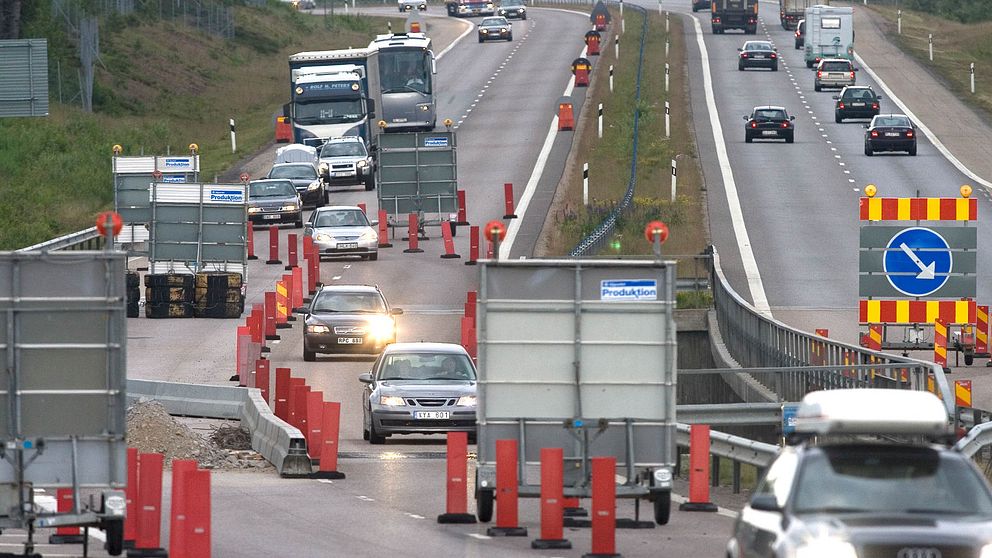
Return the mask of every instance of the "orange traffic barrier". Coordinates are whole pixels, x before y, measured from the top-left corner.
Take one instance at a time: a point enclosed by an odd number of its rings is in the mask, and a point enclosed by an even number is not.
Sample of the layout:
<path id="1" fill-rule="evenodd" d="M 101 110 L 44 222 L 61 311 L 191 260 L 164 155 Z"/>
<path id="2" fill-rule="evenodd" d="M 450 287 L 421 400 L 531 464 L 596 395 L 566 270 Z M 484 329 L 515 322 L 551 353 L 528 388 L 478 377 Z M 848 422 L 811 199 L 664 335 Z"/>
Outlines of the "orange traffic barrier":
<path id="1" fill-rule="evenodd" d="M 290 424 L 298 429 L 305 435 L 307 424 L 307 404 L 306 406 L 307 394 L 312 390 L 311 386 L 306 385 L 303 379 L 299 379 L 300 382 L 292 384 L 291 391 L 291 398 L 290 403 L 292 420 Z"/>
<path id="2" fill-rule="evenodd" d="M 288 290 L 285 282 L 281 280 L 276 282 L 276 308 L 275 320 L 277 329 L 284 329 L 292 326 L 288 322 L 288 310 L 289 312 Z"/>
<path id="3" fill-rule="evenodd" d="M 575 123 L 574 120 L 573 105 L 571 101 L 566 101 L 559 101 L 558 108 L 558 131 L 574 130 Z"/>
<path id="4" fill-rule="evenodd" d="M 210 482 L 211 474 L 210 470 L 197 469 L 183 474 L 182 483 L 185 492 L 187 516 L 186 525 L 186 532 L 184 539 L 186 550 L 184 554 L 174 554 L 173 556 L 184 556 L 188 558 L 211 558 L 211 493 Z"/>
<path id="5" fill-rule="evenodd" d="M 590 30 L 585 35 L 585 42 L 587 46 L 586 51 L 587 55 L 600 55 L 600 50 L 601 36 L 599 32 L 595 30 Z"/>
<path id="6" fill-rule="evenodd" d="M 295 277 L 293 273 L 282 274 L 283 283 L 286 289 L 286 300 L 287 314 L 286 319 L 290 322 L 296 321 L 297 317 L 293 315 L 297 308 L 295 304 Z"/>
<path id="7" fill-rule="evenodd" d="M 469 225 L 467 218 L 466 191 L 462 189 L 458 189 L 456 192 L 458 204 L 458 208 L 456 225 L 461 226 Z"/>
<path id="8" fill-rule="evenodd" d="M 345 479 L 345 474 L 337 470 L 338 456 L 338 444 L 340 432 L 340 402 L 324 402 L 321 414 L 322 418 L 321 439 L 320 461 L 318 471 L 311 474 L 311 478 L 328 479 Z"/>
<path id="9" fill-rule="evenodd" d="M 392 244 L 388 242 L 388 216 L 386 210 L 380 209 L 378 213 L 379 217 L 379 235 L 378 248 L 387 248 L 392 247 Z"/>
<path id="10" fill-rule="evenodd" d="M 455 253 L 452 232 L 452 223 L 449 221 L 443 221 L 441 224 L 442 236 L 444 245 L 445 253 L 440 255 L 440 258 L 445 259 L 460 258 L 459 254 Z"/>
<path id="11" fill-rule="evenodd" d="M 419 235 L 418 218 L 417 213 L 409 213 L 408 218 L 408 248 L 403 251 L 406 253 L 422 253 L 423 249 L 419 249 L 419 244 L 418 233 Z"/>
<path id="12" fill-rule="evenodd" d="M 277 311 L 277 292 L 264 292 L 264 307 L 265 311 L 264 322 L 264 332 L 266 340 L 278 340 L 281 338 L 277 333 L 277 321 L 276 317 Z"/>
<path id="13" fill-rule="evenodd" d="M 479 256 L 480 244 L 480 230 L 479 226 L 470 226 L 470 233 L 469 237 L 470 247 L 470 252 L 469 259 L 464 263 L 467 265 L 476 265 Z"/>
<path id="14" fill-rule="evenodd" d="M 958 407 L 972 407 L 972 380 L 954 380 L 955 404 Z"/>
<path id="15" fill-rule="evenodd" d="M 883 324 L 870 324 L 869 327 L 867 342 L 868 340 L 867 348 L 876 351 L 881 351 L 882 347 Z"/>
<path id="16" fill-rule="evenodd" d="M 366 203 L 362 202 L 360 202 L 356 205 L 361 209 L 362 213 L 367 215 L 367 208 Z"/>
<path id="17" fill-rule="evenodd" d="M 414 21 L 410 23 L 410 32 L 413 33 L 420 33 L 421 31 L 421 26 L 420 22 L 416 21 Z"/>
<path id="18" fill-rule="evenodd" d="M 164 552 L 160 545 L 161 508 L 162 496 L 163 454 L 157 453 L 139 453 L 138 458 L 138 481 L 136 513 L 137 531 L 134 549 L 147 553 L 154 551 Z"/>
<path id="19" fill-rule="evenodd" d="M 269 259 L 265 263 L 269 265 L 277 264 L 281 264 L 281 262 L 278 258 L 279 249 L 278 242 L 278 227 L 272 224 L 269 228 L 269 246 L 270 254 Z"/>
<path id="20" fill-rule="evenodd" d="M 55 533 L 49 536 L 49 544 L 79 544 L 83 542 L 83 538 L 80 527 L 75 526 L 69 527 L 58 527 Z M 56 490 L 57 510 L 60 513 L 71 512 L 73 507 L 73 490 L 70 488 L 60 488 Z"/>
<path id="21" fill-rule="evenodd" d="M 476 517 L 467 512 L 467 432 L 447 432 L 446 453 L 447 462 L 446 473 L 446 511 L 438 516 L 437 523 L 465 524 L 476 523 Z"/>
<path id="22" fill-rule="evenodd" d="M 514 212 L 514 202 L 513 187 L 512 183 L 504 183 L 504 196 L 505 208 L 506 214 L 502 217 L 505 219 L 510 219 L 517 218 L 517 216 Z"/>
<path id="23" fill-rule="evenodd" d="M 286 270 L 291 270 L 298 266 L 298 237 L 296 233 L 289 233 L 287 236 L 288 258 L 288 264 L 283 268 Z"/>
<path id="24" fill-rule="evenodd" d="M 169 551 L 170 556 L 187 556 L 187 542 L 189 511 L 189 502 L 184 484 L 186 474 L 196 470 L 198 465 L 195 460 L 177 460 L 173 459 L 171 464 L 172 470 L 172 480 L 170 510 Z"/>
<path id="25" fill-rule="evenodd" d="M 590 556 L 616 556 L 615 530 L 616 526 L 616 457 L 591 457 L 591 487 L 592 493 L 591 516 L 592 538 Z"/>
<path id="26" fill-rule="evenodd" d="M 574 76 L 574 86 L 576 87 L 589 86 L 590 74 L 592 67 L 591 63 L 588 59 L 580 57 L 574 60 L 571 67 L 572 72 Z"/>
<path id="27" fill-rule="evenodd" d="M 717 507 L 709 501 L 710 459 L 710 426 L 694 424 L 690 426 L 690 461 L 689 500 L 679 505 L 680 511 L 702 511 L 713 512 L 717 511 Z"/>
<path id="28" fill-rule="evenodd" d="M 129 548 L 133 548 L 137 535 L 137 520 L 138 466 L 138 448 L 127 448 L 127 484 L 125 488 L 125 512 L 124 535 L 125 547 Z"/>
<path id="29" fill-rule="evenodd" d="M 254 244 L 254 239 L 253 226 L 250 222 L 247 227 L 247 236 L 246 240 L 247 246 L 247 250 L 248 254 L 247 259 L 254 260 L 258 259 L 257 255 L 255 255 Z"/>
<path id="30" fill-rule="evenodd" d="M 292 129 L 289 117 L 283 116 L 279 116 L 276 118 L 275 129 L 275 139 L 277 143 L 291 143 L 293 138 Z"/>
<path id="31" fill-rule="evenodd" d="M 496 440 L 496 526 L 487 529 L 487 536 L 527 536 L 527 529 L 518 525 L 518 442 L 514 439 Z"/>
<path id="32" fill-rule="evenodd" d="M 947 350 L 948 328 L 947 323 L 937 317 L 934 323 L 934 362 L 942 367 L 947 368 Z"/>
<path id="33" fill-rule="evenodd" d="M 531 546 L 535 549 L 571 549 L 571 543 L 563 537 L 563 448 L 541 448 L 540 457 L 541 492 L 540 496 L 541 508 L 541 537 L 531 542 Z"/>
<path id="34" fill-rule="evenodd" d="M 245 387 L 249 373 L 248 368 L 254 365 L 250 357 L 251 329 L 247 326 L 238 326 L 236 330 L 236 353 L 235 372 L 228 380 L 239 382 L 239 387 Z"/>
<path id="35" fill-rule="evenodd" d="M 595 19 L 595 29 L 598 31 L 602 31 L 606 30 L 607 22 L 606 18 L 604 14 L 596 14 Z"/>
<path id="36" fill-rule="evenodd" d="M 266 359 L 259 359 L 255 361 L 255 369 L 254 386 L 260 390 L 262 397 L 267 405 L 270 405 L 270 361 Z"/>
<path id="37" fill-rule="evenodd" d="M 305 402 L 307 420 L 306 429 L 303 431 L 306 441 L 308 452 L 311 458 L 318 460 L 321 458 L 321 451 L 323 444 L 322 427 L 323 421 L 322 417 L 323 409 L 323 392 L 319 391 L 310 391 L 306 393 Z"/>
<path id="38" fill-rule="evenodd" d="M 273 412 L 279 418 L 287 422 L 289 417 L 289 408 L 288 403 L 291 384 L 291 368 L 279 367 L 275 371 L 276 376 L 275 393 L 275 400 L 273 403 Z"/>
<path id="39" fill-rule="evenodd" d="M 976 327 L 975 350 L 976 356 L 984 357 L 988 356 L 989 350 L 988 340 L 989 326 L 989 305 L 978 305 L 976 315 L 977 320 Z"/>
<path id="40" fill-rule="evenodd" d="M 302 312 L 304 305 L 303 278 L 303 270 L 299 267 L 294 267 L 292 270 L 293 285 L 292 296 L 292 304 L 294 312 Z"/>

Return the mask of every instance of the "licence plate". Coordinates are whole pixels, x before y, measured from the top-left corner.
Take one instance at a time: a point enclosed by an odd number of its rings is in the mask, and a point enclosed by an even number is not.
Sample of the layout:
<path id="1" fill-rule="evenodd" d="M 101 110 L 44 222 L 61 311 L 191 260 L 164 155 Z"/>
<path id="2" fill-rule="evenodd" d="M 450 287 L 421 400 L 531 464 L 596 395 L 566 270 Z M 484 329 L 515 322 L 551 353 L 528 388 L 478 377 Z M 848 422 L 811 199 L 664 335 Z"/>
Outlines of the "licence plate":
<path id="1" fill-rule="evenodd" d="M 354 173 L 350 171 L 345 171 L 343 172 L 335 172 L 334 171 L 333 176 L 338 177 L 352 176 Z"/>
<path id="2" fill-rule="evenodd" d="M 756 54 L 758 55 L 753 55 L 753 58 L 756 59 L 764 59 L 765 57 L 764 55 Z"/>
<path id="3" fill-rule="evenodd" d="M 358 243 L 338 243 L 337 246 L 338 249 L 354 249 L 358 247 Z"/>
<path id="4" fill-rule="evenodd" d="M 445 420 L 450 418 L 450 412 L 446 411 L 417 411 L 413 414 L 415 419 L 438 420 Z"/>
<path id="5" fill-rule="evenodd" d="M 765 130 L 767 131 L 762 131 L 762 135 L 770 136 L 777 135 L 778 132 L 774 130 Z"/>
<path id="6" fill-rule="evenodd" d="M 277 219 L 281 216 L 277 214 L 266 214 L 268 215 L 263 215 L 263 218 L 266 219 Z"/>
<path id="7" fill-rule="evenodd" d="M 897 132 L 886 132 L 885 135 L 887 137 L 898 137 L 901 135 Z"/>
<path id="8" fill-rule="evenodd" d="M 363 344 L 363 338 L 359 337 L 343 337 L 338 339 L 338 344 Z"/>
<path id="9" fill-rule="evenodd" d="M 853 107 L 864 107 L 865 105 L 865 103 L 861 103 L 855 102 L 850 104 Z"/>

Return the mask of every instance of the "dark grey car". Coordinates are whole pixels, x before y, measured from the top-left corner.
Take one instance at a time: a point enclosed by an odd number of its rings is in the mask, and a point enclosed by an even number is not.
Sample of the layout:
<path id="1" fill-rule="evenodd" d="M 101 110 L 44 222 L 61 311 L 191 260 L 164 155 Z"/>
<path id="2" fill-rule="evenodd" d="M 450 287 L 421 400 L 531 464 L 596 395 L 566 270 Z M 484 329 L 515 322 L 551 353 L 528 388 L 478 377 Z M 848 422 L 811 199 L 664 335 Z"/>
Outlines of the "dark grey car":
<path id="1" fill-rule="evenodd" d="M 286 179 L 291 181 L 299 194 L 303 203 L 307 205 L 319 207 L 326 203 L 327 197 L 315 165 L 310 163 L 302 162 L 275 163 L 267 175 L 267 179 Z"/>
<path id="2" fill-rule="evenodd" d="M 295 228 L 303 228 L 302 209 L 302 201 L 292 182 L 286 179 L 263 179 L 249 182 L 247 208 L 249 219 L 252 224 L 275 224 L 288 222 L 293 223 Z"/>
<path id="3" fill-rule="evenodd" d="M 478 28 L 478 42 L 482 43 L 489 40 L 503 40 L 512 41 L 512 26 L 505 17 L 487 17 L 480 22 Z"/>
<path id="4" fill-rule="evenodd" d="M 472 360 L 461 345 L 446 343 L 397 343 L 388 346 L 378 358 L 370 373 L 363 374 L 358 378 L 366 385 L 363 394 L 363 438 L 374 444 L 382 444 L 391 434 L 430 434 L 457 431 L 469 432 L 469 443 L 476 443 L 476 389 L 477 373 Z"/>
<path id="5" fill-rule="evenodd" d="M 317 353 L 354 353 L 377 354 L 387 345 L 395 341 L 397 329 L 394 316 L 402 314 L 402 310 L 390 307 L 378 287 L 367 285 L 323 285 L 314 296 L 304 316 L 303 356 L 305 361 L 315 361 Z"/>

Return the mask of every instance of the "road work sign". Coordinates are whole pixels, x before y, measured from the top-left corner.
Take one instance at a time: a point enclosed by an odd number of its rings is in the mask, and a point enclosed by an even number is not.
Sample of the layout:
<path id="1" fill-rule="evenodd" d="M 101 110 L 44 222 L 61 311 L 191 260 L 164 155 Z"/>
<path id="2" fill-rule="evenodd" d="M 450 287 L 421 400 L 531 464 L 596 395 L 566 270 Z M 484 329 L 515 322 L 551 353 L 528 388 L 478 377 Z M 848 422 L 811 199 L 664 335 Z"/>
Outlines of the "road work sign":
<path id="1" fill-rule="evenodd" d="M 655 280 L 601 280 L 600 299 L 603 301 L 634 301 L 657 300 L 657 284 Z"/>
<path id="2" fill-rule="evenodd" d="M 920 227 L 914 227 L 905 229 L 892 237 L 887 246 L 883 261 L 887 278 L 892 286 L 907 296 L 926 296 L 935 292 L 946 283 L 953 266 L 953 258 L 947 241 L 938 233 L 931 229 Z"/>

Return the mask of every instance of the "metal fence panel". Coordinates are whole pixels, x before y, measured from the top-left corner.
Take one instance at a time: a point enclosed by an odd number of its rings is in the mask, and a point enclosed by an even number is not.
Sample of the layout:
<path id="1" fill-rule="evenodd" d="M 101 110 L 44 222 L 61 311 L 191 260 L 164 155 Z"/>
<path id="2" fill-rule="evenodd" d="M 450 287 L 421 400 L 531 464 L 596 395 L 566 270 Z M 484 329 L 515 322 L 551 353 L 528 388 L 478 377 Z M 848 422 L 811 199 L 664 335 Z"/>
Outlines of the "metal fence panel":
<path id="1" fill-rule="evenodd" d="M 17 40 L 0 40 L 0 117 L 49 116 L 48 65 L 47 39 L 19 39 Z"/>

